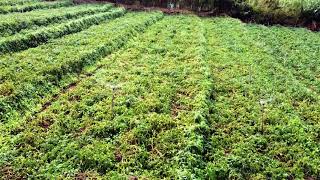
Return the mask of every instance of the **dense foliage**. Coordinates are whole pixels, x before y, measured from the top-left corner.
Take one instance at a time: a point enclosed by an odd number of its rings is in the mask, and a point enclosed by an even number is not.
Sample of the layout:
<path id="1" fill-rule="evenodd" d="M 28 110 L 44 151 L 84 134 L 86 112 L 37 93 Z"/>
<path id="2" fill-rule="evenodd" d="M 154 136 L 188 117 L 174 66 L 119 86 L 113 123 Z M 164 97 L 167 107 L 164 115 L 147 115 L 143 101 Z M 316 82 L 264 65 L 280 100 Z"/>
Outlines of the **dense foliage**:
<path id="1" fill-rule="evenodd" d="M 300 19 L 305 18 L 308 20 L 313 20 L 320 21 L 320 1 L 318 0 L 274 0 L 270 1 L 264 0 L 245 0 L 244 4 L 242 1 L 242 6 L 249 7 L 253 13 L 256 13 L 258 18 L 260 17 L 261 19 L 266 18 L 274 19 L 275 21 L 282 22 L 288 21 L 288 18 L 296 21 Z"/>
<path id="2" fill-rule="evenodd" d="M 95 24 L 98 24 L 108 19 L 113 18 L 120 16 L 124 13 L 124 9 L 113 9 L 109 12 L 102 12 L 107 11 L 112 7 L 110 6 L 104 6 L 106 7 L 90 9 L 95 12 L 102 11 L 101 13 L 88 16 L 78 19 L 74 20 L 70 20 L 60 24 L 54 24 L 46 27 L 40 28 L 38 26 L 37 30 L 31 29 L 26 30 L 17 34 L 0 39 L 0 54 L 9 52 L 13 52 L 30 48 L 31 47 L 35 47 L 51 39 L 61 37 L 68 34 L 75 33 L 90 27 Z M 79 14 L 82 15 L 84 14 Z"/>
<path id="3" fill-rule="evenodd" d="M 115 8 L 109 5 L 82 5 L 0 15 L 0 26 L 4 27 L 0 32 L 0 51 L 0 175 L 0 179 L 224 179 L 320 179 L 320 68 L 319 64 L 320 50 L 320 35 L 305 29 L 245 24 L 236 19 L 224 17 L 202 18 L 192 15 L 167 16 L 159 12 L 127 12 L 122 8 Z"/>
<path id="4" fill-rule="evenodd" d="M 67 6 L 72 5 L 71 1 L 69 0 L 60 0 L 62 1 L 44 2 L 32 2 L 28 4 L 27 2 L 26 4 L 11 6 L 13 5 L 0 6 L 0 14 L 6 14 L 12 12 L 24 12 L 31 11 L 35 9 L 36 9 L 55 8 L 63 6 Z"/>
<path id="5" fill-rule="evenodd" d="M 0 0 L 0 6 L 13 5 L 19 5 L 27 3 L 34 3 L 42 1 L 40 0 Z"/>
<path id="6" fill-rule="evenodd" d="M 316 59 L 320 54 L 320 43 L 319 34 L 314 34 L 301 29 L 295 30 L 277 27 L 268 28 L 254 25 L 245 25 L 232 19 L 218 18 L 207 24 L 208 30 L 209 56 L 212 61 L 212 74 L 215 80 L 215 100 L 212 121 L 211 151 L 208 155 L 209 159 L 208 170 L 218 177 L 227 178 L 263 179 L 267 178 L 276 179 L 316 179 L 320 177 L 320 161 L 318 157 L 320 144 L 319 137 L 320 129 L 320 107 L 319 84 L 315 77 L 318 73 L 319 67 Z"/>
<path id="7" fill-rule="evenodd" d="M 120 47 L 125 41 L 136 33 L 136 31 L 140 30 L 160 16 L 159 14 L 151 14 L 136 21 L 133 19 L 138 15 L 143 16 L 143 14 L 129 14 L 129 18 L 120 18 L 110 24 L 103 24 L 98 26 L 94 26 L 85 31 L 53 41 L 51 43 L 27 50 L 20 53 L 4 55 L 0 57 L 2 61 L 0 65 L 2 70 L 0 73 L 0 79 L 2 83 L 0 89 L 0 114 L 1 120 L 7 119 L 8 117 L 15 116 L 20 112 L 23 112 L 27 109 L 32 108 L 33 102 L 38 102 L 46 93 L 51 92 L 56 88 L 61 86 L 65 79 L 80 71 L 82 67 L 93 62 L 98 58 L 107 54 Z M 118 35 L 115 36 L 107 35 L 115 30 L 107 27 L 112 25 L 117 26 Z M 115 13 L 122 13 L 118 9 Z"/>
<path id="8" fill-rule="evenodd" d="M 159 6 L 171 8 L 186 8 L 191 9 L 197 11 L 222 11 L 229 14 L 233 15 L 242 16 L 250 16 L 258 21 L 261 20 L 267 21 L 266 20 L 277 22 L 283 22 L 296 21 L 302 19 L 315 20 L 320 21 L 320 0 L 114 0 L 114 2 L 124 3 L 131 4 L 137 4 L 137 3 L 148 6 Z"/>
<path id="9" fill-rule="evenodd" d="M 59 23 L 63 21 L 67 20 L 88 14 L 92 14 L 96 12 L 103 12 L 106 8 L 110 8 L 110 5 L 103 6 L 101 9 L 94 6 L 81 5 L 79 6 L 64 7 L 53 9 L 46 9 L 34 11 L 23 13 L 12 13 L 4 15 L 0 15 L 0 35 L 3 37 L 12 35 L 26 29 L 37 29 L 41 26 L 46 26 L 53 23 Z"/>

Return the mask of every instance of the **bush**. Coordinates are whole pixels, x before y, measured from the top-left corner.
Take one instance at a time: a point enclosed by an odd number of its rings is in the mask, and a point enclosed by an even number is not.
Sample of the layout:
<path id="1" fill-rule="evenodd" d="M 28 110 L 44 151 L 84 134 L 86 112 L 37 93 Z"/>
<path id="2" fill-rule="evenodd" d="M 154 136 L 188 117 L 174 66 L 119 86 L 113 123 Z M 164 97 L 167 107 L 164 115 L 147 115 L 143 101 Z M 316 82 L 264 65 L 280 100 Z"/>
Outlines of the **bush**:
<path id="1" fill-rule="evenodd" d="M 319 20 L 320 16 L 320 1 L 316 0 L 165 0 L 161 1 L 157 0 L 115 0 L 114 2 L 120 3 L 131 4 L 138 4 L 146 6 L 157 6 L 169 8 L 184 8 L 196 11 L 211 11 L 224 12 L 236 16 L 248 16 L 259 21 L 269 21 L 278 23 L 281 22 L 289 23 L 297 22 L 302 19 L 313 20 Z"/>

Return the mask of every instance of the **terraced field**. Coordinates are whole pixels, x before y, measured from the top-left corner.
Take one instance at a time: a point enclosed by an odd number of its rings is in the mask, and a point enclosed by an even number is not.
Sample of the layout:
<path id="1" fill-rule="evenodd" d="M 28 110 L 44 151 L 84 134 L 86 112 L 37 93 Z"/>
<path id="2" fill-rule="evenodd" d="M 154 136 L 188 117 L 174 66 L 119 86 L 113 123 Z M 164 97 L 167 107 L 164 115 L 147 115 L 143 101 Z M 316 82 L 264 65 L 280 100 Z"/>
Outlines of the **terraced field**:
<path id="1" fill-rule="evenodd" d="M 167 16 L 159 12 L 130 12 L 108 5 L 72 5 L 63 1 L 55 2 L 25 1 L 15 0 L 11 2 L 0 0 L 1 5 L 15 9 L 22 7 L 39 7 L 25 12 L 9 12 L 0 16 L 0 178 L 5 179 L 192 179 L 320 179 L 320 35 L 304 29 L 265 26 L 243 23 L 236 19 L 226 17 L 202 18 L 192 15 Z M 47 8 L 54 3 L 60 6 Z"/>

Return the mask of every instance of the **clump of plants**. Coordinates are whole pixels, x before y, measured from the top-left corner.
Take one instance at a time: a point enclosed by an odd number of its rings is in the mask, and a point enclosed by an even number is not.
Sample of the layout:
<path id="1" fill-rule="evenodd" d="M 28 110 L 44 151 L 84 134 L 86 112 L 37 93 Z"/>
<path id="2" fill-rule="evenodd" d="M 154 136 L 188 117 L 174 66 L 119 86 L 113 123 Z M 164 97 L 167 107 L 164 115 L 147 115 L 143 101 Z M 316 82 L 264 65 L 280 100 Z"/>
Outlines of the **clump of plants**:
<path id="1" fill-rule="evenodd" d="M 253 18 L 259 21 L 264 21 L 268 20 L 276 22 L 285 23 L 296 23 L 302 20 L 319 20 L 320 10 L 320 1 L 314 0 L 235 0 L 235 6 L 242 10 L 241 14 L 250 13 L 253 17 Z"/>

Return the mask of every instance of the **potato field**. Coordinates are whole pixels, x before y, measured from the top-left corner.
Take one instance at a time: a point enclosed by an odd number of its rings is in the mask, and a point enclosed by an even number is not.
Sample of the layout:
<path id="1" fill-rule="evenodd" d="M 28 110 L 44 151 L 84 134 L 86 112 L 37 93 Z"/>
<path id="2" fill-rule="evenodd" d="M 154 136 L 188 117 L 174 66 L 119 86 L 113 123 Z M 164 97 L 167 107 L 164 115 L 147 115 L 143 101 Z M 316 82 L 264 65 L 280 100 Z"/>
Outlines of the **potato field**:
<path id="1" fill-rule="evenodd" d="M 121 179 L 125 180 L 156 179 L 301 179 L 320 180 L 320 33 L 301 28 L 247 24 L 231 17 L 199 17 L 191 14 L 167 15 L 159 11 L 129 11 L 111 4 L 85 4 L 75 5 L 69 0 L 50 1 L 32 0 L 0 0 L 0 179 Z"/>

